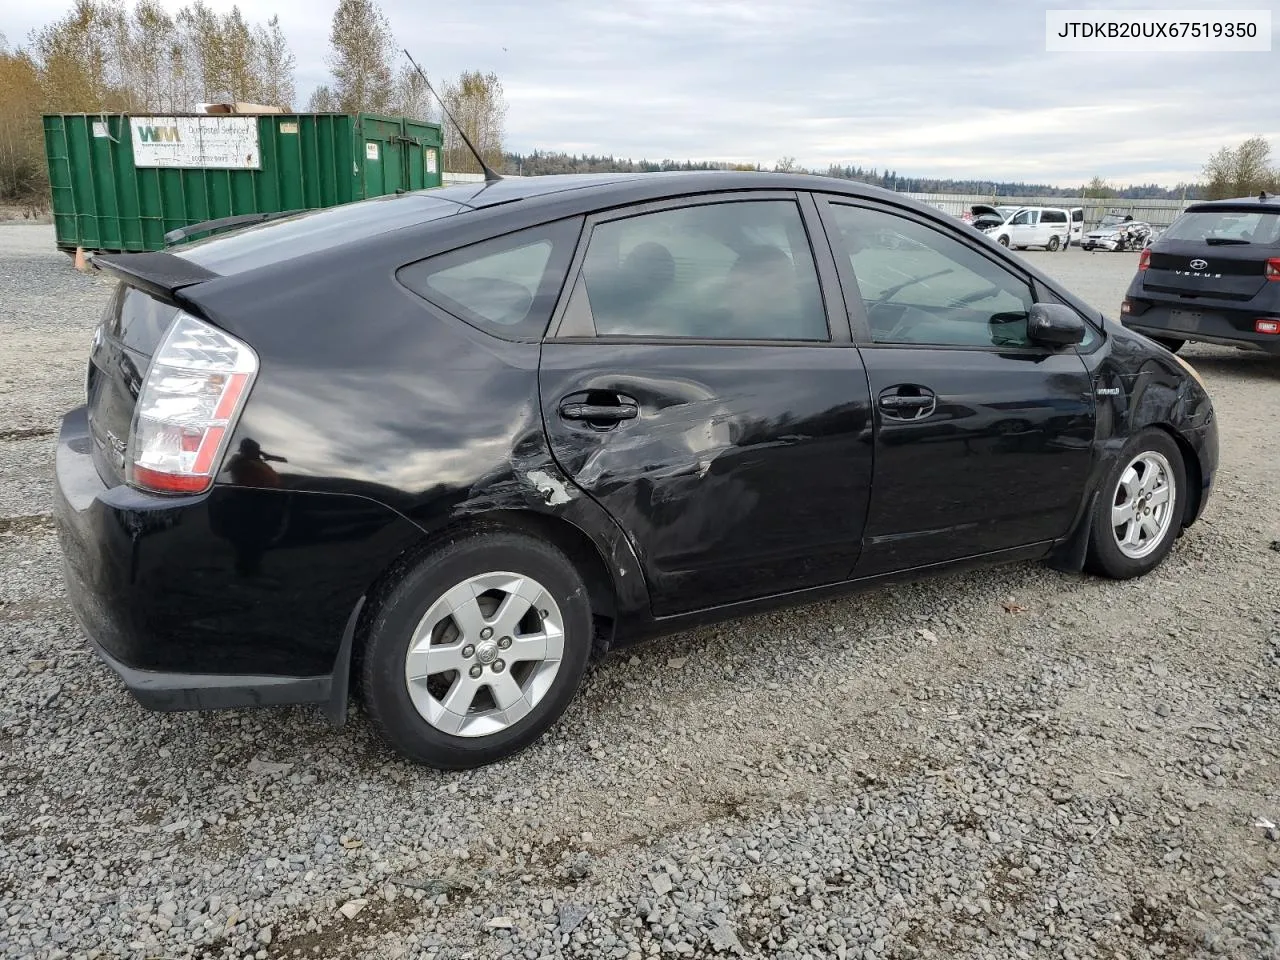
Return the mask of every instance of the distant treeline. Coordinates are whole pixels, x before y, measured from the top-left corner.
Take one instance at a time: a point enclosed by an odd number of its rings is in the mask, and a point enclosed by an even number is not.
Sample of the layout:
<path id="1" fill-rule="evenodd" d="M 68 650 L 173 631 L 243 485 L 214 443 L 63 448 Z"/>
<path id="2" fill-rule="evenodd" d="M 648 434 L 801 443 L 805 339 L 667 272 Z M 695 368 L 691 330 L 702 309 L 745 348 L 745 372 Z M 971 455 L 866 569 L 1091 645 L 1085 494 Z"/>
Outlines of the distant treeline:
<path id="1" fill-rule="evenodd" d="M 555 152 L 535 151 L 527 154 L 509 153 L 505 154 L 505 168 L 508 172 L 527 176 L 576 173 L 631 172 L 652 172 L 682 170 L 767 170 L 809 173 L 862 182 L 902 192 L 1030 197 L 1079 197 L 1082 189 L 1012 181 L 964 180 L 904 176 L 892 170 L 833 165 L 825 169 L 812 170 L 800 167 L 790 160 L 782 160 L 772 167 L 711 161 L 635 160 L 607 156 L 577 155 Z M 1184 194 L 1183 184 L 1170 188 L 1149 184 L 1115 187 L 1094 182 L 1088 189 L 1089 195 L 1121 199 L 1181 199 Z M 1198 186 L 1186 185 L 1185 196 L 1189 199 L 1198 198 Z"/>

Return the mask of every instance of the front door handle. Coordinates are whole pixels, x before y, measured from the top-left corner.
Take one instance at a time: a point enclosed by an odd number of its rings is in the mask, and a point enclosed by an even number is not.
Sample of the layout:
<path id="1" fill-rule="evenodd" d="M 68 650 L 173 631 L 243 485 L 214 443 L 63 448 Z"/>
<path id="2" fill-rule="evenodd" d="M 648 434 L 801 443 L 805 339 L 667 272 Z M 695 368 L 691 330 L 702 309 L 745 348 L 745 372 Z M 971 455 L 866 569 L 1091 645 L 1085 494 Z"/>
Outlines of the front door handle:
<path id="1" fill-rule="evenodd" d="M 561 401 L 558 410 L 563 419 L 573 421 L 585 421 L 595 426 L 612 426 L 626 420 L 638 418 L 639 408 L 637 402 L 632 398 L 617 394 L 604 397 L 597 395 L 585 400 L 581 395 L 568 397 Z"/>
<path id="2" fill-rule="evenodd" d="M 937 400 L 936 395 L 927 388 L 909 384 L 905 384 L 888 388 L 879 394 L 878 404 L 886 418 L 911 421 L 925 419 L 936 410 Z"/>

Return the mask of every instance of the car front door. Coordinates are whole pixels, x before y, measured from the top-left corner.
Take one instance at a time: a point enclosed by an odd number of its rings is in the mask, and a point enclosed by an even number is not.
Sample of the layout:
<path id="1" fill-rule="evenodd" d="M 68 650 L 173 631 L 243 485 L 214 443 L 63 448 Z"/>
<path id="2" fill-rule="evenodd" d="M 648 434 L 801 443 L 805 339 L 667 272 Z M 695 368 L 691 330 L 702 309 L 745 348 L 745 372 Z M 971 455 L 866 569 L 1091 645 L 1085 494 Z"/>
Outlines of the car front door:
<path id="1" fill-rule="evenodd" d="M 864 550 L 855 573 L 867 576 L 1052 541 L 1067 533 L 1080 505 L 1092 459 L 1095 415 L 1091 379 L 1076 348 L 1052 350 L 1027 341 L 1027 316 L 1034 299 L 1029 278 L 984 252 L 960 231 L 944 230 L 915 215 L 871 204 L 828 198 L 821 205 L 847 299 L 862 331 L 857 333 L 875 407 L 875 468 Z M 900 239 L 892 249 L 875 239 L 894 232 Z"/>
<path id="2" fill-rule="evenodd" d="M 540 387 L 544 420 L 554 457 L 575 484 L 607 509 L 633 544 L 646 572 L 655 615 L 663 616 L 832 583 L 846 578 L 860 550 L 871 484 L 871 413 L 866 376 L 852 339 L 826 240 L 811 244 L 811 231 L 823 236 L 812 199 L 790 193 L 714 196 L 611 212 L 590 220 L 561 305 L 541 350 Z"/>

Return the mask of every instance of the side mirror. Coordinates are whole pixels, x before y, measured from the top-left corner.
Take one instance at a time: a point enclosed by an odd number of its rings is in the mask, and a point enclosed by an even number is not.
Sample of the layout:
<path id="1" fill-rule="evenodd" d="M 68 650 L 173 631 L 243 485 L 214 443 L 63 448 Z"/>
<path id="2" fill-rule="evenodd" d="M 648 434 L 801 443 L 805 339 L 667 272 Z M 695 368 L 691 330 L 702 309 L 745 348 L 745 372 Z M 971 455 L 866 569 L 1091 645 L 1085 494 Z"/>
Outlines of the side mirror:
<path id="1" fill-rule="evenodd" d="M 1065 346 L 1082 343 L 1086 333 L 1085 323 L 1073 309 L 1062 304 L 1046 303 L 1037 303 L 1032 306 L 1027 319 L 1027 336 L 1031 342 L 1052 346 Z"/>

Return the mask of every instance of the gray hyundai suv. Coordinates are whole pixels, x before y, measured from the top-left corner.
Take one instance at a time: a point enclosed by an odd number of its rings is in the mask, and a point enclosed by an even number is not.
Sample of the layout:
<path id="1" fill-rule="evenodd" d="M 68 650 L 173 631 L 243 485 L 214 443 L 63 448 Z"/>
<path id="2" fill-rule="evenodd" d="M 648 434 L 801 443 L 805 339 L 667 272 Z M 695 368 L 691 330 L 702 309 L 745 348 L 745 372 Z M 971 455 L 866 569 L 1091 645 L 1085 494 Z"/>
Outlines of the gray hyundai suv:
<path id="1" fill-rule="evenodd" d="M 1130 284 L 1121 311 L 1124 325 L 1148 336 L 1175 352 L 1187 341 L 1198 341 L 1266 351 L 1280 356 L 1280 197 L 1262 192 L 1259 197 L 1194 203 L 1141 255 L 1137 272 Z"/>

